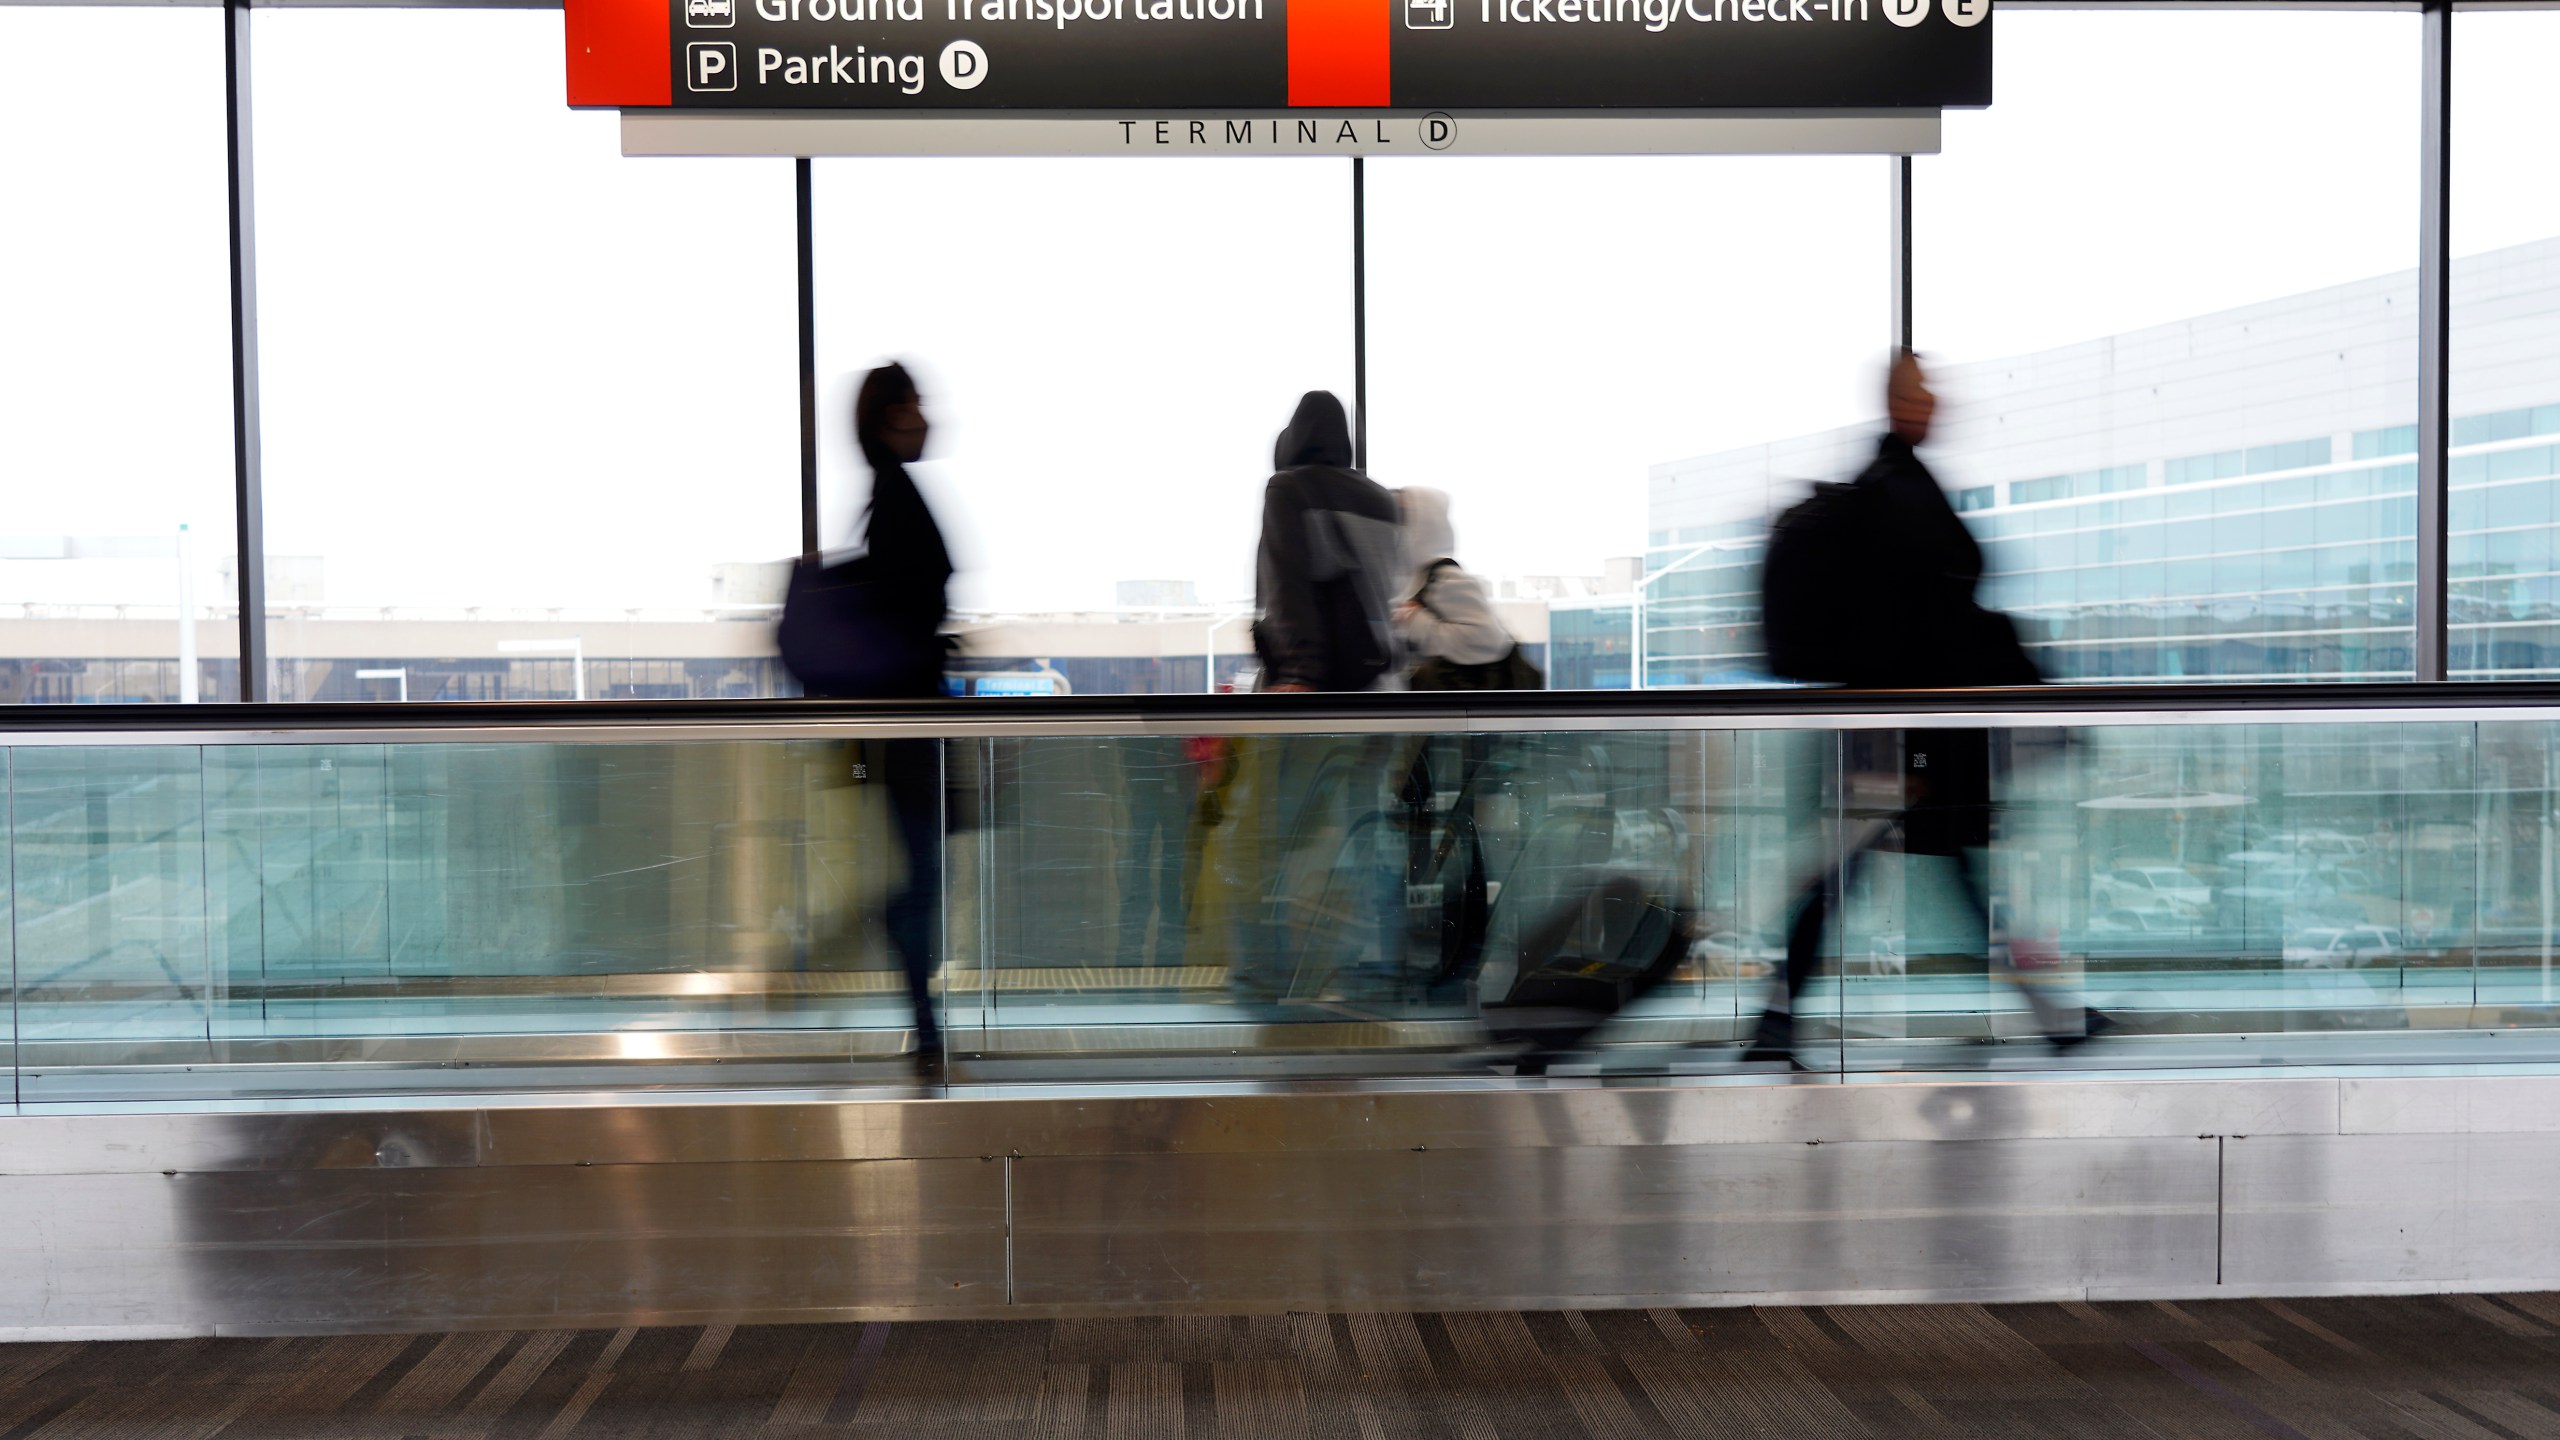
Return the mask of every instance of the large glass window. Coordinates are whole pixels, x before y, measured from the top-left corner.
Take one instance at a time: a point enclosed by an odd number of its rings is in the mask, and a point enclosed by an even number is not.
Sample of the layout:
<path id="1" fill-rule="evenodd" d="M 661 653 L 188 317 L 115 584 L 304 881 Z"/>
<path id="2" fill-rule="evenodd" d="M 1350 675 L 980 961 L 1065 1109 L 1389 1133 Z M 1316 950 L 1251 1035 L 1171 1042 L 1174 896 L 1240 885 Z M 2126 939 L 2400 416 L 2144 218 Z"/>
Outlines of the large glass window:
<path id="1" fill-rule="evenodd" d="M 2544 679 L 2560 676 L 2560 555 L 2554 531 L 2555 503 L 2560 503 L 2560 176 L 2551 163 L 2552 136 L 2560 133 L 2560 101 L 2548 79 L 2560 62 L 2560 12 L 2466 10 L 2455 14 L 2450 408 L 2449 661 L 2457 678 Z"/>
<path id="2" fill-rule="evenodd" d="M 1386 484 L 1431 484 L 1453 494 L 1461 559 L 1532 610 L 1541 596 L 1616 593 L 1616 604 L 1554 613 L 1553 685 L 1721 684 L 1758 673 L 1757 559 L 1772 496 L 1807 479 L 1832 477 L 1838 456 L 1789 450 L 1790 438 L 1869 416 L 1888 332 L 1886 161 L 1871 157 L 1553 159 L 1418 159 L 1370 165 L 1368 241 L 1373 472 Z M 1609 641 L 1598 632 L 1613 614 L 1642 628 L 1640 643 Z"/>
<path id="3" fill-rule="evenodd" d="M 2418 19 L 2411 14 L 2196 11 L 2112 13 L 2033 10 L 2002 16 L 1995 106 L 1947 115 L 1943 154 L 1915 161 L 1917 344 L 1936 356 L 1944 409 L 1931 460 L 1950 487 L 2000 486 L 1996 504 L 1967 513 L 1988 544 L 1992 600 L 2016 614 L 2046 674 L 2059 679 L 2356 679 L 2412 674 Z"/>
<path id="4" fill-rule="evenodd" d="M 970 682 L 981 690 L 1038 679 L 1080 691 L 1199 691 L 1211 651 L 1223 679 L 1242 664 L 1263 484 L 1271 472 L 1272 443 L 1304 390 L 1335 389 L 1349 405 L 1353 387 L 1349 164 L 1340 159 L 820 160 L 814 175 L 824 544 L 854 543 L 869 481 L 850 439 L 850 400 L 862 370 L 898 358 L 916 374 L 935 433 L 919 476 L 953 549 L 966 670 L 1009 677 Z"/>
<path id="5" fill-rule="evenodd" d="M 163 701 L 237 695 L 236 640 L 227 586 L 233 530 L 222 15 L 215 9 L 0 7 L 0 53 L 14 57 L 0 100 L 0 450 L 0 703 Z M 101 102 L 93 63 L 114 66 L 113 103 Z M 196 685 L 181 675 L 180 657 L 193 650 Z"/>
<path id="6" fill-rule="evenodd" d="M 782 561 L 800 546 L 793 181 L 789 161 L 623 159 L 614 117 L 562 107 L 557 11 L 276 10 L 257 12 L 255 121 L 270 633 L 280 698 L 389 700 L 750 695 L 776 692 L 768 612 Z"/>

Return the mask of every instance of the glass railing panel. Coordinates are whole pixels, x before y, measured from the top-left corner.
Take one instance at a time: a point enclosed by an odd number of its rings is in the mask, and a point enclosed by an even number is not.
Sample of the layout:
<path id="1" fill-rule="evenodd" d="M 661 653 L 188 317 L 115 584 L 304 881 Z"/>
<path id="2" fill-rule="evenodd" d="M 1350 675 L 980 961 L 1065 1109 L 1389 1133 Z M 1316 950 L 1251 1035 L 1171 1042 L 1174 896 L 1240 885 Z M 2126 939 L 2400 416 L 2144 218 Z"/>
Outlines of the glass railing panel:
<path id="1" fill-rule="evenodd" d="M 1095 1065 L 1089 1034 L 1138 1027 L 1154 1068 L 1177 1053 L 1232 1061 L 1258 1049 L 1314 1064 L 1328 1054 L 1430 1069 L 1485 1066 L 1483 1000 L 1509 995 L 1524 960 L 1583 954 L 1608 937 L 1574 934 L 1572 911 L 1609 886 L 1685 918 L 1703 879 L 1705 747 L 1694 732 L 1530 735 L 1241 734 L 993 741 L 988 826 L 974 841 L 992 883 L 955 890 L 954 911 L 984 921 L 991 1056 L 1019 1060 L 1078 1045 Z M 1715 1039 L 1730 1036 L 1738 976 L 1710 977 L 1683 959 L 1675 974 L 1631 1005 L 1624 1024 L 1660 1039 L 1699 1040 L 1711 989 L 1723 1011 Z"/>
<path id="2" fill-rule="evenodd" d="M 222 981 L 212 964 L 213 930 L 206 848 L 207 780 L 201 750 L 178 746 L 103 746 L 16 750 L 8 770 L 19 1084 L 23 1094 L 58 1072 L 102 1064 L 159 1074 L 201 1070 L 213 1061 L 208 1020 Z"/>
<path id="3" fill-rule="evenodd" d="M 745 740 L 680 744 L 421 744 L 20 750 L 12 757 L 28 1100 L 720 1082 L 747 1066 L 764 1078 L 833 1083 L 866 1058 L 894 1062 L 907 1043 L 906 985 L 879 927 L 876 902 L 902 871 L 881 804 L 842 744 Z"/>
<path id="4" fill-rule="evenodd" d="M 1879 908 L 1902 923 L 1871 952 L 1904 952 L 1863 976 L 1853 958 L 1843 971 L 1852 993 L 1852 1067 L 1893 1069 L 1986 1063 L 1950 1043 L 2023 1039 L 2070 1026 L 2070 1011 L 2092 1003 L 2122 1029 L 2104 1052 L 2114 1063 L 2205 1066 L 2353 1060 L 2415 1063 L 2484 1058 L 2475 998 L 2478 957 L 2497 952 L 2474 894 L 2482 873 L 2514 874 L 2513 818 L 2486 820 L 2482 807 L 2514 808 L 2478 776 L 2475 726 L 2450 723 L 2134 725 L 2085 729 L 2052 746 L 2022 728 L 1995 738 L 1996 841 L 1988 854 L 1996 942 L 1985 948 L 1979 925 L 1920 919 L 1917 902 L 1889 893 Z M 2539 755 L 2519 736 L 2502 764 L 2540 784 Z M 2503 901 L 2495 913 L 2542 915 L 2536 907 Z M 2499 850 L 2491 871 L 2483 871 L 2485 843 Z"/>
<path id="5" fill-rule="evenodd" d="M 2555 987 L 2555 920 L 2560 914 L 2560 724 L 2488 722 L 2478 726 L 2474 780 L 2476 816 L 2472 836 L 2476 883 L 2471 1027 L 2489 1035 L 2501 1056 L 2531 1046 L 2535 1058 L 2560 1057 L 2560 1044 L 2541 1046 L 2546 1034 L 2560 1041 L 2560 989 Z M 2459 994 L 2443 975 L 2425 975 L 2433 1019 L 2447 1017 Z"/>
<path id="6" fill-rule="evenodd" d="M 1002 1081 L 1500 1075 L 1527 1058 L 1619 1075 L 1770 1072 L 1741 1053 L 1782 988 L 1787 937 L 1816 877 L 1840 873 L 1844 845 L 1875 833 L 1884 841 L 1849 874 L 1792 1014 L 1795 1063 L 1813 1072 L 2560 1061 L 2560 976 L 2553 975 L 2560 728 L 2542 720 L 2345 722 L 2277 713 L 2204 723 L 2112 722 L 2065 733 L 2011 716 L 1970 731 L 1747 726 L 1370 731 L 979 735 L 935 743 L 763 738 L 480 741 L 411 736 L 367 744 L 7 746 L 9 908 L 21 1097 L 35 1101 L 579 1088 L 908 1082 L 912 1003 L 886 917 L 909 872 L 891 795 L 917 768 L 947 832 L 928 925 L 943 957 L 931 999 L 965 1077 Z M 1906 808 L 1963 736 L 1988 784 L 1987 846 L 1914 842 Z M 2085 1004 L 2118 1027 L 2090 1049 L 2064 1051 Z"/>

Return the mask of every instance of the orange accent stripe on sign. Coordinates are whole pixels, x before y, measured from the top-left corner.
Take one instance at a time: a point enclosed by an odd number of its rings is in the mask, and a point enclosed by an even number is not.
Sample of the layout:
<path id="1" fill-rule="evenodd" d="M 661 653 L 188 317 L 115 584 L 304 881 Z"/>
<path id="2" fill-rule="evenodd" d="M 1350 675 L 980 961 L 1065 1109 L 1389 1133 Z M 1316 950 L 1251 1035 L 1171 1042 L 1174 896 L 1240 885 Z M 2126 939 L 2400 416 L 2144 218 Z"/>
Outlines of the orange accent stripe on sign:
<path id="1" fill-rule="evenodd" d="M 1391 0 L 1287 0 L 1288 103 L 1292 106 L 1387 106 L 1390 102 L 1390 46 Z"/>
<path id="2" fill-rule="evenodd" d="M 567 102 L 572 107 L 666 106 L 671 100 L 670 18 L 667 0 L 564 0 Z"/>

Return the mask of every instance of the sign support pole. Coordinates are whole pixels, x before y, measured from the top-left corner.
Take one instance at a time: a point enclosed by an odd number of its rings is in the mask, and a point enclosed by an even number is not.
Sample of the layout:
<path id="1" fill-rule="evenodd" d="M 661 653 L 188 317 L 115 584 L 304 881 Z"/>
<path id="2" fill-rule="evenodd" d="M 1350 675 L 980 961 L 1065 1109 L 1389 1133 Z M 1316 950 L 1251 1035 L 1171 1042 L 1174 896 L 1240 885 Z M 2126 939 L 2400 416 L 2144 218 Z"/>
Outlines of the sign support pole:
<path id="1" fill-rule="evenodd" d="M 2449 380 L 2451 77 L 2451 0 L 2426 0 L 2423 12 L 2418 293 L 2417 546 L 2414 609 L 2414 678 L 2420 682 L 2443 681 L 2449 674 L 2448 582 Z"/>
<path id="2" fill-rule="evenodd" d="M 226 74 L 226 134 L 229 189 L 231 336 L 238 624 L 239 701 L 269 701 L 263 527 L 261 410 L 259 388 L 251 114 L 250 0 L 226 0 L 224 11 Z"/>
<path id="3" fill-rule="evenodd" d="M 812 162 L 808 157 L 795 158 L 798 359 L 800 418 L 800 548 L 804 558 L 816 558 L 820 552 L 818 481 L 818 409 L 815 352 Z"/>
<path id="4" fill-rule="evenodd" d="M 1351 159 L 1352 205 L 1352 282 L 1354 365 L 1354 466 L 1365 473 L 1367 466 L 1367 371 L 1365 284 L 1365 159 L 1356 155 Z"/>
<path id="5" fill-rule="evenodd" d="M 1889 244 L 1891 248 L 1890 320 L 1890 346 L 1896 354 L 1914 348 L 1913 299 L 1914 260 L 1913 253 L 1913 205 L 1912 198 L 1913 158 L 1908 154 L 1887 157 L 1890 168 L 1889 191 Z"/>

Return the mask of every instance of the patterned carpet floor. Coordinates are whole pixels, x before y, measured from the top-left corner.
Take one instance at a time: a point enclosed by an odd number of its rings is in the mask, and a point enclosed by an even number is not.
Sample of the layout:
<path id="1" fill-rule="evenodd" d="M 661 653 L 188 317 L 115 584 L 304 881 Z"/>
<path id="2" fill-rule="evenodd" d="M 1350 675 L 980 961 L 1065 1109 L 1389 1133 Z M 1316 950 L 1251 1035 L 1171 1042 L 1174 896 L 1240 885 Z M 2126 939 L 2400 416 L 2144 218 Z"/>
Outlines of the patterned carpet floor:
<path id="1" fill-rule="evenodd" d="M 2376 1299 L 1145 1319 L 664 1328 L 375 1337 L 52 1343 L 0 1346 L 0 1440 L 322 1440 L 805 1437 L 1241 1440 L 1644 1440 L 1718 1436 L 2424 1437 L 2433 1440 L 2560 1436 L 2560 1294 Z"/>

